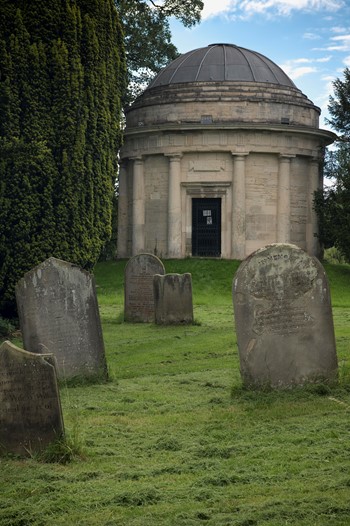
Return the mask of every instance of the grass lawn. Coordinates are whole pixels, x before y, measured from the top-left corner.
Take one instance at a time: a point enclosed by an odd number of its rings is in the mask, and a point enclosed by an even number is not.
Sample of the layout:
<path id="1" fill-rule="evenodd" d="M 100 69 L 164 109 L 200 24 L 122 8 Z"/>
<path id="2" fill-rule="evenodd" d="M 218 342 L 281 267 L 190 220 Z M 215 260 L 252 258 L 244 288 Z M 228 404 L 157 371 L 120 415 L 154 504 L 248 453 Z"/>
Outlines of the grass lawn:
<path id="1" fill-rule="evenodd" d="M 350 265 L 325 265 L 331 287 L 340 376 L 338 385 L 332 388 L 322 385 L 277 392 L 255 392 L 242 389 L 232 307 L 231 283 L 239 262 L 223 260 L 188 259 L 163 261 L 167 272 L 192 272 L 195 324 L 191 326 L 169 327 L 123 323 L 123 274 L 126 261 L 99 263 L 95 272 L 110 378 L 110 382 L 100 385 L 61 386 L 61 397 L 67 436 L 81 453 L 67 464 L 41 462 L 35 459 L 0 458 L 0 526 L 203 526 L 350 526 Z"/>

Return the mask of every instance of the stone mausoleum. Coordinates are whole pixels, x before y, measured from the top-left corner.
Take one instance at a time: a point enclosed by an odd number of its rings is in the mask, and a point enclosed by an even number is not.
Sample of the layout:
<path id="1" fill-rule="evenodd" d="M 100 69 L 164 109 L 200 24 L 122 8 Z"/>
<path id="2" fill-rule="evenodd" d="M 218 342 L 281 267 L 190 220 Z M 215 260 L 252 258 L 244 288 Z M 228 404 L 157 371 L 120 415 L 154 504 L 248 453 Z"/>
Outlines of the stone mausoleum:
<path id="1" fill-rule="evenodd" d="M 260 53 L 229 44 L 214 44 L 182 54 L 161 71 L 127 111 L 124 144 L 121 153 L 121 166 L 119 182 L 118 257 L 128 257 L 143 252 L 153 253 L 164 258 L 180 258 L 195 256 L 243 259 L 258 248 L 274 242 L 293 243 L 312 255 L 319 255 L 317 232 L 317 218 L 313 209 L 313 192 L 322 186 L 322 164 L 324 148 L 335 140 L 335 134 L 319 128 L 320 110 L 295 85 L 280 67 Z"/>

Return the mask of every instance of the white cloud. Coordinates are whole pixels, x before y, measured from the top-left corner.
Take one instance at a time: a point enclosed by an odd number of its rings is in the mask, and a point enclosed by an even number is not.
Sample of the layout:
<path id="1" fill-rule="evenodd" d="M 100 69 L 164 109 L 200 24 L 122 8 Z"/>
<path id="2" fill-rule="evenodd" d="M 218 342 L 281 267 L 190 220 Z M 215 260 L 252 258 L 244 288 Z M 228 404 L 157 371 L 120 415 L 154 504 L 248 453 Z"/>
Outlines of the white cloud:
<path id="1" fill-rule="evenodd" d="M 331 51 L 346 51 L 350 48 L 348 46 L 344 45 L 340 46 L 329 46 L 325 48 L 322 48 L 322 50 Z"/>
<path id="2" fill-rule="evenodd" d="M 330 44 L 324 47 L 320 48 L 313 48 L 313 50 L 322 51 L 350 51 L 350 35 L 341 35 L 343 36 L 331 37 L 329 41 L 334 42 L 334 44 Z"/>
<path id="3" fill-rule="evenodd" d="M 242 4 L 245 10 L 252 13 L 262 13 L 271 10 L 276 12 L 281 15 L 289 15 L 292 11 L 303 10 L 308 10 L 306 11 L 325 9 L 328 11 L 335 11 L 344 5 L 342 0 L 243 0 Z"/>
<path id="4" fill-rule="evenodd" d="M 337 37 L 333 37 L 330 39 L 334 41 L 338 41 L 349 42 L 350 44 L 350 34 L 345 34 L 347 35 L 335 36 Z"/>
<path id="5" fill-rule="evenodd" d="M 311 60 L 306 58 L 299 58 L 297 59 L 292 60 L 294 61 L 290 61 L 291 63 L 293 62 L 294 64 L 309 63 L 311 62 Z"/>
<path id="6" fill-rule="evenodd" d="M 337 26 L 330 28 L 331 32 L 336 33 L 343 33 L 347 31 L 346 28 Z"/>
<path id="7" fill-rule="evenodd" d="M 310 58 L 302 57 L 289 60 L 282 64 L 280 66 L 286 74 L 294 80 L 309 74 L 320 72 L 317 64 L 329 62 L 333 58 L 330 56 L 325 56 L 318 58 Z"/>
<path id="8" fill-rule="evenodd" d="M 316 40 L 321 38 L 320 35 L 314 33 L 308 32 L 306 33 L 304 33 L 303 38 L 307 40 Z"/>
<path id="9" fill-rule="evenodd" d="M 309 11 L 313 12 L 317 10 L 336 11 L 345 5 L 345 0 L 204 0 L 204 8 L 202 12 L 202 18 L 204 19 L 219 15 L 238 16 L 261 14 L 272 15 L 270 14 L 288 15 L 295 11 Z"/>
<path id="10" fill-rule="evenodd" d="M 343 63 L 344 63 L 346 67 L 350 67 L 350 56 L 348 56 L 344 58 Z"/>
<path id="11" fill-rule="evenodd" d="M 204 0 L 204 8 L 202 12 L 202 19 L 210 18 L 210 17 L 219 15 L 223 15 L 236 10 L 236 6 L 237 2 L 230 0 Z"/>
<path id="12" fill-rule="evenodd" d="M 315 73 L 318 71 L 317 68 L 309 66 L 304 66 L 306 67 L 301 67 L 293 69 L 291 71 L 289 75 L 293 80 L 295 80 L 308 74 Z"/>
<path id="13" fill-rule="evenodd" d="M 319 58 L 315 60 L 316 62 L 320 63 L 324 63 L 329 62 L 332 58 L 333 57 L 329 55 L 329 56 Z"/>
<path id="14" fill-rule="evenodd" d="M 295 80 L 299 78 L 309 74 L 315 73 L 319 70 L 314 66 L 301 66 L 298 64 L 303 63 L 300 58 L 295 60 L 288 61 L 280 66 L 285 73 L 293 80 Z"/>
<path id="15" fill-rule="evenodd" d="M 322 48 L 322 50 L 333 51 L 338 51 L 342 52 L 346 51 L 350 51 L 350 34 L 346 34 L 338 36 L 334 37 L 331 37 L 330 41 L 335 43 L 327 46 L 328 47 Z"/>

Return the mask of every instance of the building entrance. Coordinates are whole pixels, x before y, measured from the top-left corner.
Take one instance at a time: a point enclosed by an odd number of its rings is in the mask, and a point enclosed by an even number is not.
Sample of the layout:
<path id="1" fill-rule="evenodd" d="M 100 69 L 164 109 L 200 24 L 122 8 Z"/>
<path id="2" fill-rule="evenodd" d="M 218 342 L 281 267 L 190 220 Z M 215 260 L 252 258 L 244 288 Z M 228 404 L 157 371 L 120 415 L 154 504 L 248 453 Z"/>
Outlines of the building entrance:
<path id="1" fill-rule="evenodd" d="M 211 257 L 217 257 L 221 255 L 221 198 L 192 198 L 192 256 Z"/>

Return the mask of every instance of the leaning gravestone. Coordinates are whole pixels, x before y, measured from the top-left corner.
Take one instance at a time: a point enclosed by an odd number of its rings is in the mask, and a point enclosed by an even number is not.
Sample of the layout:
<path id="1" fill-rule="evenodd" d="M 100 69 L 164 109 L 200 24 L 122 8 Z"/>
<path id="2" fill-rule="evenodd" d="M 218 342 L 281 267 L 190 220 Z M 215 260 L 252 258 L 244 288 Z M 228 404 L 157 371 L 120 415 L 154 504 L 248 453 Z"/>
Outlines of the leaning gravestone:
<path id="1" fill-rule="evenodd" d="M 178 274 L 170 274 L 162 275 L 156 274 L 153 279 L 154 291 L 155 313 L 155 323 L 167 325 L 172 324 L 189 324 L 193 323 L 192 281 L 191 273 L 186 273 L 182 275 Z"/>
<path id="2" fill-rule="evenodd" d="M 50 444 L 64 435 L 64 428 L 55 368 L 55 361 L 52 354 L 34 354 L 18 348 L 6 340 L 0 347 L 0 452 L 5 453 L 12 453 L 24 456 L 41 451 Z"/>
<path id="3" fill-rule="evenodd" d="M 128 262 L 125 268 L 124 283 L 124 320 L 130 322 L 154 322 L 153 276 L 156 274 L 164 275 L 165 269 L 163 264 L 158 257 L 151 254 L 140 254 L 131 258 Z"/>
<path id="4" fill-rule="evenodd" d="M 286 387 L 311 382 L 336 380 L 337 374 L 337 361 L 333 322 L 329 288 L 324 269 L 317 259 L 309 256 L 298 247 L 288 244 L 274 244 L 258 250 L 249 256 L 240 266 L 233 280 L 233 297 L 236 329 L 242 379 L 246 386 L 257 386 Z"/>
<path id="5" fill-rule="evenodd" d="M 16 297 L 20 323 L 25 349 L 30 352 L 53 353 L 56 359 L 59 379 L 67 379 L 75 377 L 91 378 L 96 377 L 107 377 L 107 372 L 101 324 L 93 276 L 88 272 L 73 264 L 51 257 L 38 266 L 27 273 L 16 285 Z"/>

